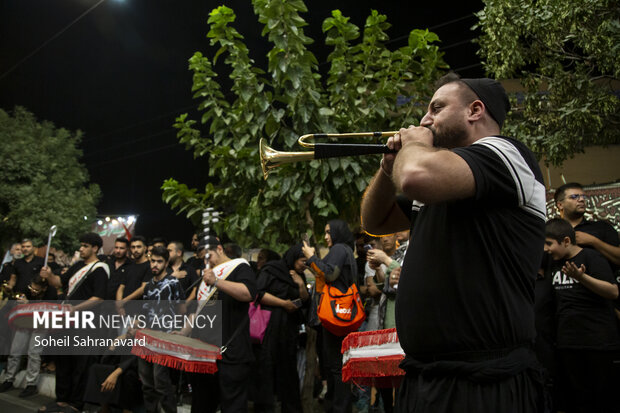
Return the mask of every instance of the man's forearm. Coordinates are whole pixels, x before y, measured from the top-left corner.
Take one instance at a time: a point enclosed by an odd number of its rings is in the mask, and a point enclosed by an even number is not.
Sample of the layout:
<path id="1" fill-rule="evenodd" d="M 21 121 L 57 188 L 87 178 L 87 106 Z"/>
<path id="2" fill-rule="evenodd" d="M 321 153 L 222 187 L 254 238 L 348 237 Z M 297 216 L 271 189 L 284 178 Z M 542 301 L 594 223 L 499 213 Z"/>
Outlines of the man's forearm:
<path id="1" fill-rule="evenodd" d="M 146 284 L 147 283 L 142 283 L 142 285 L 137 289 L 133 292 L 123 299 L 123 301 L 128 301 L 136 299 L 142 296 L 144 292 L 144 288 Z"/>
<path id="2" fill-rule="evenodd" d="M 241 283 L 224 280 L 218 280 L 216 288 L 219 290 L 235 299 L 235 300 L 243 302 L 252 302 L 253 298 L 245 284 Z"/>
<path id="3" fill-rule="evenodd" d="M 398 153 L 394 163 L 393 174 L 394 186 L 410 199 L 430 204 L 466 198 L 475 195 L 475 181 L 471 170 L 465 160 L 452 151 L 428 146 L 417 143 L 412 143 L 403 147 Z"/>
<path id="4" fill-rule="evenodd" d="M 121 301 L 123 298 L 124 290 L 125 286 L 124 284 L 120 284 L 117 290 L 116 295 L 116 299 L 117 301 Z"/>
<path id="5" fill-rule="evenodd" d="M 614 246 L 603 241 L 595 237 L 595 241 L 593 245 L 595 249 L 599 251 L 605 258 L 616 265 L 620 265 L 620 247 Z"/>
<path id="6" fill-rule="evenodd" d="M 104 300 L 103 299 L 98 297 L 92 296 L 94 297 L 91 297 L 87 300 L 73 307 L 74 312 L 75 311 L 82 311 L 95 306 L 96 305 L 100 304 L 100 302 Z"/>
<path id="7" fill-rule="evenodd" d="M 396 203 L 396 189 L 392 181 L 381 168 L 373 178 L 366 191 L 362 199 L 361 210 L 361 214 L 362 228 L 372 234 L 380 235 L 394 233 L 408 228 L 408 223 L 406 217 Z"/>

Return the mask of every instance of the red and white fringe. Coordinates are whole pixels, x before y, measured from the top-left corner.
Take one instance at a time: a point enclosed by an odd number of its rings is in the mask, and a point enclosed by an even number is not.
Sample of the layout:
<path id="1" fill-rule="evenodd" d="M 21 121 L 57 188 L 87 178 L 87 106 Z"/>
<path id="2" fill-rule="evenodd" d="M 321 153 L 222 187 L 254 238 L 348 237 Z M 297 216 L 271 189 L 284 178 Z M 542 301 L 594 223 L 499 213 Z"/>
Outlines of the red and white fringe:
<path id="1" fill-rule="evenodd" d="M 34 329 L 34 312 L 62 312 L 67 311 L 70 306 L 63 304 L 43 302 L 38 302 L 36 303 L 29 303 L 16 305 L 9 313 L 8 319 L 8 323 L 11 328 L 24 329 Z"/>
<path id="2" fill-rule="evenodd" d="M 189 372 L 202 373 L 215 373 L 217 369 L 216 361 L 222 358 L 220 348 L 200 341 L 196 339 L 188 339 L 184 337 L 182 339 L 196 341 L 199 345 L 195 347 L 188 345 L 163 340 L 149 335 L 147 331 L 137 330 L 135 337 L 137 339 L 144 339 L 145 346 L 135 345 L 132 349 L 132 353 L 150 362 L 177 369 Z"/>
<path id="3" fill-rule="evenodd" d="M 187 372 L 213 374 L 217 372 L 217 365 L 215 360 L 204 362 L 206 361 L 189 361 L 184 359 L 180 359 L 171 355 L 157 354 L 143 347 L 134 346 L 131 353 L 149 362 L 179 370 L 182 370 Z"/>
<path id="4" fill-rule="evenodd" d="M 398 386 L 405 372 L 398 367 L 404 356 L 404 352 L 400 346 L 395 329 L 386 329 L 384 330 L 350 333 L 343 341 L 342 347 L 343 359 L 342 378 L 344 382 L 352 381 L 359 385 L 368 385 L 380 387 L 393 387 Z"/>

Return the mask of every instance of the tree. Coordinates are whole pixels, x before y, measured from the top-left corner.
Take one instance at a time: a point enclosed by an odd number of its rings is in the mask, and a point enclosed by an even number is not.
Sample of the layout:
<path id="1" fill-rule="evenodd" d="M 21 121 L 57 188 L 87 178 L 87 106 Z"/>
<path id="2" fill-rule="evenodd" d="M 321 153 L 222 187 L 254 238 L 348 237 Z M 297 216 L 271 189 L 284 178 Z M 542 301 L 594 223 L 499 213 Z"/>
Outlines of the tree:
<path id="1" fill-rule="evenodd" d="M 59 228 L 52 244 L 66 250 L 75 247 L 76 241 L 81 233 L 86 232 L 96 214 L 95 206 L 100 194 L 98 186 L 94 184 L 88 184 L 88 175 L 86 169 L 78 161 L 82 153 L 77 147 L 81 138 L 81 132 L 72 133 L 64 129 L 55 127 L 52 123 L 47 121 L 39 122 L 32 113 L 21 107 L 16 107 L 11 115 L 0 109 L 0 201 L 0 245 L 4 246 L 25 236 L 34 240 L 35 245 L 46 244 L 50 226 L 55 225 Z"/>
<path id="2" fill-rule="evenodd" d="M 397 130 L 404 125 L 416 124 L 425 110 L 418 102 L 430 95 L 429 87 L 445 66 L 437 45 L 438 37 L 427 30 L 412 30 L 407 45 L 391 52 L 386 46 L 388 24 L 386 16 L 372 10 L 362 32 L 336 9 L 322 24 L 326 44 L 332 47 L 325 77 L 321 76 L 317 59 L 307 46 L 313 42 L 304 33 L 305 22 L 299 13 L 308 11 L 302 0 L 253 0 L 254 11 L 264 26 L 262 33 L 274 46 L 267 54 L 268 64 L 266 70 L 256 67 L 240 34 L 232 25 L 235 20 L 234 11 L 224 6 L 213 9 L 208 18 L 210 46 L 219 46 L 211 60 L 198 51 L 188 60 L 193 76 L 192 93 L 200 102 L 198 107 L 205 133 L 201 133 L 201 125 L 184 114 L 175 123 L 180 141 L 193 150 L 196 157 L 208 156 L 213 183 L 207 185 L 203 194 L 170 178 L 163 185 L 163 200 L 196 221 L 206 204 L 225 211 L 225 218 L 215 229 L 222 230 L 238 242 L 256 245 L 256 240 L 272 246 L 298 242 L 301 233 L 322 231 L 327 219 L 339 217 L 353 223 L 359 220 L 360 198 L 379 162 L 378 156 L 342 158 L 283 165 L 275 176 L 263 181 L 258 152 L 258 142 L 262 136 L 281 150 L 298 152 L 297 138 L 305 133 Z M 224 92 L 213 65 L 222 57 L 229 70 L 230 94 Z M 398 95 L 413 97 L 408 103 L 397 105 Z"/>
<path id="3" fill-rule="evenodd" d="M 483 34 L 479 39 L 480 53 L 487 71 L 497 78 L 519 78 L 526 91 L 523 99 L 509 117 L 506 127 L 508 132 L 526 143 L 549 163 L 559 165 L 574 153 L 582 152 L 587 145 L 620 144 L 620 103 L 617 92 L 620 69 L 620 27 L 618 3 L 612 0 L 486 0 L 484 9 L 477 14 Z"/>

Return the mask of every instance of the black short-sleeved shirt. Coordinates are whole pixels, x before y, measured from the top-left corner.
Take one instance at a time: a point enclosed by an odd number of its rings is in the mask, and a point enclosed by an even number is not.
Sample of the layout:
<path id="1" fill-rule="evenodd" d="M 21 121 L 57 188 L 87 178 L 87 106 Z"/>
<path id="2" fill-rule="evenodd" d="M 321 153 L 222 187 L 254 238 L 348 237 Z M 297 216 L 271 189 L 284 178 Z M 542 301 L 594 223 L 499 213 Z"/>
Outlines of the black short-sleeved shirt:
<path id="1" fill-rule="evenodd" d="M 562 272 L 561 268 L 565 260 L 561 260 L 553 263 L 549 276 L 555 293 L 557 308 L 557 347 L 565 349 L 581 349 L 608 350 L 620 348 L 620 338 L 612 301 L 604 298 L 593 292 Z M 578 266 L 585 265 L 586 273 L 590 276 L 616 285 L 611 269 L 603 256 L 595 250 L 585 248 L 574 257 L 568 260 Z"/>
<path id="2" fill-rule="evenodd" d="M 575 227 L 575 231 L 581 231 L 591 235 L 599 239 L 608 244 L 615 246 L 620 246 L 620 239 L 617 233 L 612 225 L 605 221 L 592 221 L 584 219 Z M 586 245 L 581 247 L 587 247 Z"/>
<path id="3" fill-rule="evenodd" d="M 217 295 L 222 304 L 222 343 L 227 346 L 227 350 L 223 354 L 223 361 L 227 363 L 243 363 L 250 362 L 254 360 L 251 341 L 249 333 L 249 320 L 248 315 L 249 303 L 238 301 L 223 292 L 218 290 Z M 257 295 L 256 276 L 248 264 L 242 263 L 237 266 L 229 275 L 225 280 L 244 284 L 248 289 L 252 298 Z M 192 330 L 192 337 L 201 338 L 199 329 Z M 228 345 L 228 341 L 235 332 L 237 328 L 242 325 L 241 329 Z"/>
<path id="4" fill-rule="evenodd" d="M 133 263 L 131 260 L 127 259 L 125 261 L 120 267 L 116 268 L 116 262 L 114 258 L 113 258 L 108 261 L 108 265 L 110 269 L 110 276 L 107 289 L 106 300 L 116 300 L 116 293 L 120 285 L 126 278 L 128 269 Z"/>
<path id="5" fill-rule="evenodd" d="M 84 267 L 94 265 L 92 264 L 85 264 L 84 261 L 80 261 L 70 267 L 65 274 L 60 275 L 63 289 L 67 295 L 67 300 L 86 300 L 92 297 L 105 298 L 107 290 L 107 284 L 109 276 L 109 267 L 106 272 L 107 264 L 98 262 L 96 262 L 97 266 L 93 266 L 92 272 L 89 268 L 89 272 L 85 279 L 69 295 L 68 287 L 69 281 L 74 274 Z"/>
<path id="6" fill-rule="evenodd" d="M 616 247 L 620 245 L 620 238 L 612 225 L 606 221 L 591 221 L 584 218 L 574 229 L 576 231 L 580 231 L 586 233 L 595 237 L 606 243 Z M 617 283 L 620 283 L 620 266 L 608 260 Z M 620 309 L 620 297 L 615 300 L 615 307 Z M 594 249 L 592 246 L 580 245 L 581 247 L 586 248 Z"/>
<path id="7" fill-rule="evenodd" d="M 178 279 L 185 296 L 187 296 L 192 292 L 186 290 L 198 279 L 195 269 L 183 262 L 179 268 L 179 271 L 184 271 L 188 274 L 184 277 Z M 171 269 L 173 267 L 168 267 Z"/>
<path id="8" fill-rule="evenodd" d="M 134 263 L 128 267 L 125 273 L 125 279 L 119 283 L 125 285 L 123 293 L 123 299 L 129 295 L 135 291 L 140 288 L 143 282 L 148 282 L 151 280 L 152 276 L 149 260 L 145 262 L 138 264 L 139 263 Z M 136 299 L 141 299 L 141 297 L 137 297 Z"/>
<path id="9" fill-rule="evenodd" d="M 24 293 L 31 281 L 40 271 L 44 264 L 44 259 L 38 256 L 34 256 L 30 263 L 23 258 L 15 261 L 14 266 L 14 272 L 16 276 L 16 283 L 14 289 L 15 292 Z"/>
<path id="10" fill-rule="evenodd" d="M 545 191 L 541 173 L 534 155 L 520 142 L 505 137 L 486 137 L 469 146 L 452 150 L 466 161 L 474 176 L 476 188 L 474 196 L 467 199 L 422 206 L 418 215 L 405 258 L 396 301 L 396 322 L 400 343 L 406 354 L 413 356 L 505 349 L 532 343 L 535 335 L 534 316 L 534 287 L 543 252 L 545 213 Z"/>
<path id="11" fill-rule="evenodd" d="M 192 256 L 184 263 L 191 267 L 192 267 L 197 277 L 198 275 L 197 270 L 201 270 L 205 268 L 205 264 L 204 259 L 200 259 L 194 256 Z"/>

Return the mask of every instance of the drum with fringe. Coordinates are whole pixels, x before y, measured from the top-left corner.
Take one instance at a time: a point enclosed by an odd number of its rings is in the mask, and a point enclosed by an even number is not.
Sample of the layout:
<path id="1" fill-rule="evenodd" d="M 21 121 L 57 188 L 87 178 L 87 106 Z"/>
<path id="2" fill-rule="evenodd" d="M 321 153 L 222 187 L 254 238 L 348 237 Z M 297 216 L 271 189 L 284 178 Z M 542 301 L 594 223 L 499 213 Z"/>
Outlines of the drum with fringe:
<path id="1" fill-rule="evenodd" d="M 134 344 L 132 351 L 134 355 L 153 363 L 188 372 L 213 374 L 218 371 L 216 362 L 222 358 L 220 348 L 197 339 L 154 330 L 143 329 L 136 331 L 135 337 L 136 339 L 135 343 L 143 341 L 145 345 Z"/>
<path id="2" fill-rule="evenodd" d="M 405 374 L 404 370 L 397 367 L 404 358 L 404 352 L 400 346 L 396 330 L 396 328 L 382 330 L 350 333 L 343 341 L 342 347 L 343 359 L 342 378 L 343 382 L 352 382 L 358 385 L 363 385 L 387 388 L 392 387 L 398 387 Z"/>
<path id="3" fill-rule="evenodd" d="M 43 302 L 34 302 L 32 303 L 19 304 L 12 308 L 8 316 L 8 323 L 11 328 L 16 329 L 34 329 L 34 313 L 51 312 L 64 312 L 69 311 L 70 306 L 59 303 Z"/>

